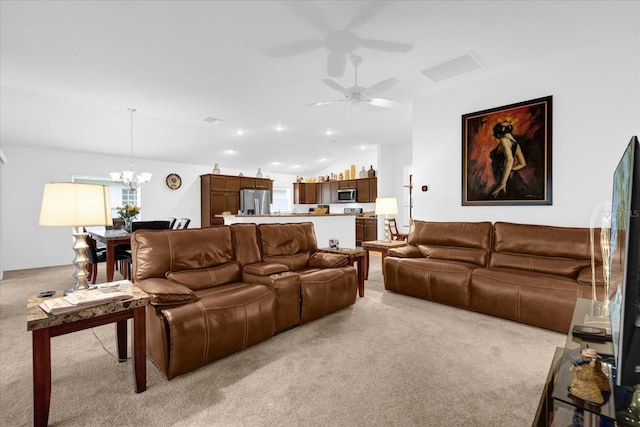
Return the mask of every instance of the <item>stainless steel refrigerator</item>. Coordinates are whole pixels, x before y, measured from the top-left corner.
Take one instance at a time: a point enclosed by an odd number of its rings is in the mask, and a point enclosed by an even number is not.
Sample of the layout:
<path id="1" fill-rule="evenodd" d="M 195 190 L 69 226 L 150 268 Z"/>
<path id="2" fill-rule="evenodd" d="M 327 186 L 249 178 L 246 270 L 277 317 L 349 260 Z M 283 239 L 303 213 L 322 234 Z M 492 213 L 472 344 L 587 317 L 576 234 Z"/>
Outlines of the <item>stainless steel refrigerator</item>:
<path id="1" fill-rule="evenodd" d="M 261 190 L 245 189 L 240 191 L 240 213 L 248 215 L 263 215 L 270 214 L 270 190 Z"/>

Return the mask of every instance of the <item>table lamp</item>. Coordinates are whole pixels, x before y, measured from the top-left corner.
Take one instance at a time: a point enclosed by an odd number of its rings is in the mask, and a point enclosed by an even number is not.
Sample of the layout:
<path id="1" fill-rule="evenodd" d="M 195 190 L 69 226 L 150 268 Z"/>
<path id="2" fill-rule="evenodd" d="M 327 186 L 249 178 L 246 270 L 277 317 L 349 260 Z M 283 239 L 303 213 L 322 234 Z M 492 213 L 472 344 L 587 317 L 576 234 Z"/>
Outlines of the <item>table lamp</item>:
<path id="1" fill-rule="evenodd" d="M 39 226 L 72 226 L 75 240 L 73 247 L 76 255 L 74 261 L 76 268 L 74 275 L 76 282 L 73 288 L 65 290 L 65 295 L 78 290 L 88 289 L 87 280 L 88 275 L 86 267 L 88 260 L 87 255 L 88 245 L 86 239 L 88 235 L 85 230 L 84 226 L 103 226 L 112 225 L 109 188 L 103 185 L 72 183 L 45 183 L 40 215 Z"/>
<path id="2" fill-rule="evenodd" d="M 376 198 L 375 207 L 375 215 L 385 215 L 384 220 L 385 242 L 391 242 L 391 231 L 390 226 L 389 219 L 388 215 L 393 215 L 398 214 L 397 200 L 394 196 L 390 198 Z"/>

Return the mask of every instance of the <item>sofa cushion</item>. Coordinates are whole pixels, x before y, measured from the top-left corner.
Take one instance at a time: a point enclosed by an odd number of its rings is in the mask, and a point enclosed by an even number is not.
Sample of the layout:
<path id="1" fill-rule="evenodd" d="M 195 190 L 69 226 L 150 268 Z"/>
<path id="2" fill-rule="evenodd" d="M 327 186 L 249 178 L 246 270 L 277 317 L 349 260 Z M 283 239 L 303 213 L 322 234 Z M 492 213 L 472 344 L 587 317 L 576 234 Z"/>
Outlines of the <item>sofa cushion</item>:
<path id="1" fill-rule="evenodd" d="M 133 282 L 152 277 L 164 278 L 167 271 L 176 271 L 200 269 L 213 267 L 233 261 L 234 253 L 230 228 L 226 225 L 212 228 L 161 231 L 153 230 L 138 230 L 132 234 L 131 241 L 133 264 Z"/>
<path id="2" fill-rule="evenodd" d="M 474 248 L 488 250 L 491 248 L 492 236 L 492 222 L 433 222 L 413 220 L 408 238 L 409 245 L 417 246 L 421 244 L 436 246 L 457 247 Z"/>
<path id="3" fill-rule="evenodd" d="M 282 264 L 286 266 L 290 271 L 294 271 L 303 269 L 307 267 L 308 265 L 310 254 L 306 252 L 290 255 L 268 256 L 264 256 L 264 261 L 270 263 Z"/>
<path id="4" fill-rule="evenodd" d="M 427 258 L 445 260 L 457 261 L 475 264 L 479 266 L 486 266 L 488 259 L 488 251 L 476 249 L 458 247 L 436 246 L 422 244 L 418 244 L 418 249 L 423 257 Z"/>
<path id="5" fill-rule="evenodd" d="M 167 279 L 184 285 L 194 291 L 210 287 L 222 285 L 228 283 L 237 282 L 241 280 L 240 269 L 237 263 L 230 263 L 220 266 L 206 269 L 190 270 L 186 270 L 175 272 L 170 271 L 166 273 Z"/>
<path id="6" fill-rule="evenodd" d="M 494 252 L 491 256 L 490 267 L 496 267 L 511 268 L 526 271 L 553 274 L 576 279 L 580 271 L 589 266 L 589 262 L 585 260 L 579 260 L 564 258 L 535 256 L 531 255 Z"/>
<path id="7" fill-rule="evenodd" d="M 342 267 L 348 265 L 348 257 L 344 255 L 329 253 L 317 252 L 310 257 L 308 265 L 312 268 L 335 268 Z"/>
<path id="8" fill-rule="evenodd" d="M 248 265 L 243 268 L 243 273 L 259 276 L 268 276 L 274 274 L 281 273 L 289 271 L 289 269 L 286 265 L 277 263 L 260 262 Z"/>
<path id="9" fill-rule="evenodd" d="M 309 222 L 304 223 L 266 224 L 259 224 L 260 243 L 263 251 L 263 260 L 266 261 L 266 257 L 270 257 L 282 255 L 292 255 L 305 252 L 312 253 L 317 251 L 317 243 L 313 223 Z"/>

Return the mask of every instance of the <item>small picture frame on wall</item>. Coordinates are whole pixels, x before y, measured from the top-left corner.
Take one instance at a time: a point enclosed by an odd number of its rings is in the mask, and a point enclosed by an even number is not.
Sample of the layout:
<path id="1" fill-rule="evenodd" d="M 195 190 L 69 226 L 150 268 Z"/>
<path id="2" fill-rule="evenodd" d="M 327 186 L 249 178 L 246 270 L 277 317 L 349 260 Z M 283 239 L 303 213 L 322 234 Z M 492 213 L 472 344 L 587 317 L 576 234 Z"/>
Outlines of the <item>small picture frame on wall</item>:
<path id="1" fill-rule="evenodd" d="M 552 95 L 504 106 L 462 115 L 462 206 L 552 205 L 552 179 L 551 175 L 552 143 Z"/>

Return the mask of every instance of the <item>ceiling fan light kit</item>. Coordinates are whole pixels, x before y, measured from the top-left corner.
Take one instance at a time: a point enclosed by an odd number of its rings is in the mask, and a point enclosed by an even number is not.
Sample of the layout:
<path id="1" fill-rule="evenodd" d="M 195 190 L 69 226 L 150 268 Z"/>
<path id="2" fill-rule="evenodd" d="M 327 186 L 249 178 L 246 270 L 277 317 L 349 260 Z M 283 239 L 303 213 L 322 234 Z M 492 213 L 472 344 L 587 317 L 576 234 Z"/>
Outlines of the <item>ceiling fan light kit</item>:
<path id="1" fill-rule="evenodd" d="M 342 102 L 350 102 L 352 107 L 357 106 L 361 103 L 365 103 L 373 106 L 385 108 L 398 108 L 401 104 L 392 100 L 384 98 L 373 98 L 372 96 L 389 90 L 400 83 L 396 78 L 390 78 L 379 82 L 367 88 L 358 85 L 358 67 L 362 62 L 362 57 L 355 55 L 351 55 L 351 62 L 355 69 L 355 81 L 353 86 L 346 88 L 333 80 L 329 79 L 322 79 L 321 81 L 331 88 L 341 93 L 345 97 L 340 99 L 326 101 L 322 101 L 310 104 L 310 106 L 319 106 Z"/>

